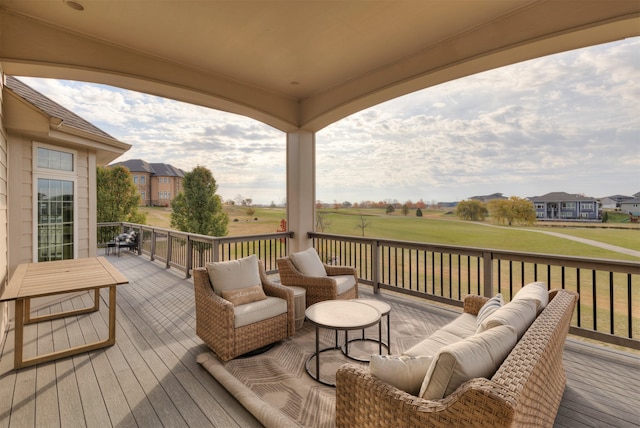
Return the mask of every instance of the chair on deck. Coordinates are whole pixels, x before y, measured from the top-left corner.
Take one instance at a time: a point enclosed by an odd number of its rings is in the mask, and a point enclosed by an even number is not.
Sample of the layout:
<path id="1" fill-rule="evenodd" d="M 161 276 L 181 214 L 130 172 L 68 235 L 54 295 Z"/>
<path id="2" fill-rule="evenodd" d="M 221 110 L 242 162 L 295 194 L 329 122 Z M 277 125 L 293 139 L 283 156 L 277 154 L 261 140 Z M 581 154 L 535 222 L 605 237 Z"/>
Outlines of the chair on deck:
<path id="1" fill-rule="evenodd" d="M 280 278 L 283 285 L 301 287 L 306 290 L 306 306 L 308 307 L 318 302 L 328 300 L 345 299 L 345 300 L 358 298 L 358 280 L 355 268 L 346 266 L 334 266 L 323 263 L 313 247 L 303 252 L 293 253 L 288 256 L 277 260 Z"/>
<path id="2" fill-rule="evenodd" d="M 222 361 L 227 361 L 239 356 L 259 349 L 293 335 L 295 331 L 294 316 L 294 291 L 270 281 L 262 264 L 255 255 L 232 261 L 209 263 L 206 268 L 193 269 L 196 315 L 196 333 Z"/>

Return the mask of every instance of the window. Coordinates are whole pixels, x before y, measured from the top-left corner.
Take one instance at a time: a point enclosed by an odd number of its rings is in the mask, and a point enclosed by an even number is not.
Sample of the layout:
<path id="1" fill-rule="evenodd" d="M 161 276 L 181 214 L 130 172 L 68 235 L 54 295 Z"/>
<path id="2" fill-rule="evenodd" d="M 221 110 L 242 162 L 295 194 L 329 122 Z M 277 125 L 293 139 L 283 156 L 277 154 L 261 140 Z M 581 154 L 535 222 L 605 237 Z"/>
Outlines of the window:
<path id="1" fill-rule="evenodd" d="M 594 203 L 592 202 L 584 202 L 581 204 L 581 208 L 584 210 L 593 210 L 594 208 Z"/>
<path id="2" fill-rule="evenodd" d="M 144 176 L 140 176 L 140 184 L 144 185 L 146 181 L 146 177 Z"/>
<path id="3" fill-rule="evenodd" d="M 542 203 L 536 203 L 535 205 L 535 209 L 538 210 L 543 210 L 544 208 L 544 204 Z"/>
<path id="4" fill-rule="evenodd" d="M 142 201 L 145 201 L 146 200 L 146 196 L 145 191 L 142 191 L 140 192 Z"/>
<path id="5" fill-rule="evenodd" d="M 33 163 L 34 177 L 34 222 L 35 226 L 34 237 L 34 260 L 40 262 L 45 261 L 71 259 L 75 258 L 76 225 L 75 221 L 76 211 L 75 185 L 77 181 L 76 154 L 73 150 L 63 151 L 56 147 L 37 143 L 34 146 L 34 159 Z"/>
<path id="6" fill-rule="evenodd" d="M 44 261 L 70 259 L 74 259 L 74 182 L 65 180 L 37 178 L 37 204 L 38 208 L 37 217 L 37 246 L 38 262 Z"/>
<path id="7" fill-rule="evenodd" d="M 561 206 L 562 209 L 575 209 L 576 205 L 576 203 L 574 202 L 563 202 Z"/>
<path id="8" fill-rule="evenodd" d="M 75 172 L 74 163 L 74 153 L 64 152 L 40 146 L 41 147 L 37 147 L 37 167 L 40 169 L 46 169 L 70 172 Z"/>
<path id="9" fill-rule="evenodd" d="M 133 177 L 134 184 L 138 184 L 138 177 L 139 176 L 135 175 Z"/>

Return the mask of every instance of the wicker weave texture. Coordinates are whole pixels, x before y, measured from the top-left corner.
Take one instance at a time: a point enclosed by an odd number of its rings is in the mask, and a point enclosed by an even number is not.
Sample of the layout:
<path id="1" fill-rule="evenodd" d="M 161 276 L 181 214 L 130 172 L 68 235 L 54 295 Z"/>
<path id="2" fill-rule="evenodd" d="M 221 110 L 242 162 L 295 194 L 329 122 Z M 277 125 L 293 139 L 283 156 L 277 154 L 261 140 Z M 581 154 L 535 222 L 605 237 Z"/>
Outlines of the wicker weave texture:
<path id="1" fill-rule="evenodd" d="M 289 257 L 285 257 L 277 260 L 278 269 L 282 285 L 302 287 L 306 290 L 306 306 L 308 307 L 319 302 L 328 300 L 345 299 L 345 300 L 358 298 L 358 281 L 356 269 L 352 267 L 342 266 L 335 266 L 324 264 L 325 269 L 327 273 L 327 277 L 314 277 L 305 275 L 299 272 Z M 355 286 L 341 294 L 337 294 L 336 280 L 330 277 L 337 275 L 353 275 L 355 280 Z"/>
<path id="2" fill-rule="evenodd" d="M 450 395 L 441 400 L 425 400 L 406 393 L 370 375 L 368 370 L 349 364 L 342 366 L 337 373 L 336 404 L 336 426 L 341 427 L 378 427 L 383 426 L 406 427 L 424 426 L 437 427 L 552 427 L 565 386 L 565 376 L 562 361 L 562 352 L 577 298 L 577 293 L 562 290 L 550 292 L 550 302 L 527 331 L 491 379 L 477 378 L 466 382 Z M 465 310 L 477 313 L 477 302 L 465 302 Z"/>
<path id="3" fill-rule="evenodd" d="M 241 355 L 291 336 L 295 333 L 294 307 L 293 292 L 282 286 L 273 283 L 268 280 L 261 263 L 260 266 L 260 275 L 265 295 L 283 298 L 287 301 L 287 313 L 245 326 L 237 328 L 234 327 L 234 305 L 214 293 L 206 268 L 193 269 L 193 273 L 196 313 L 196 333 L 222 361 L 227 361 Z"/>

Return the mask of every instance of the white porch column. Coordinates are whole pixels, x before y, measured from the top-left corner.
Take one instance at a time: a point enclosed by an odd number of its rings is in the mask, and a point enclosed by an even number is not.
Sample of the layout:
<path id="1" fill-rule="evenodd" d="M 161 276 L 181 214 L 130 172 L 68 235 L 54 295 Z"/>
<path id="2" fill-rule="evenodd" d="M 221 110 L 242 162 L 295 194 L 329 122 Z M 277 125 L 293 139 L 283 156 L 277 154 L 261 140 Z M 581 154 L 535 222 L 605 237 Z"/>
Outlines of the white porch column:
<path id="1" fill-rule="evenodd" d="M 290 252 L 297 252 L 311 247 L 312 241 L 307 238 L 307 233 L 315 230 L 315 133 L 299 130 L 287 133 L 287 218 L 288 230 L 294 232 L 294 237 L 291 241 Z"/>

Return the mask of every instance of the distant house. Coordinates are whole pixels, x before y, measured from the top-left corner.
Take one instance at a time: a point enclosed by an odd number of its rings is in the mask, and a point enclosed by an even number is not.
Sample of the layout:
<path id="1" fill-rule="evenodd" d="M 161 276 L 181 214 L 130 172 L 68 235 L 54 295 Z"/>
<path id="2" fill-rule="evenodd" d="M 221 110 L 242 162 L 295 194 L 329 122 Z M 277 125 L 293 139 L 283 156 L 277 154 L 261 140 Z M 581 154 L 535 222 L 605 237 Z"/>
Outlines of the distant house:
<path id="1" fill-rule="evenodd" d="M 635 198 L 626 200 L 620 203 L 620 211 L 623 213 L 627 213 L 633 216 L 640 216 L 640 196 Z"/>
<path id="2" fill-rule="evenodd" d="M 492 200 L 497 199 L 505 199 L 503 200 L 509 199 L 506 197 L 502 195 L 504 194 L 500 193 L 493 193 L 495 194 L 478 196 L 473 196 L 468 199 L 473 200 L 478 200 L 484 203 L 487 203 Z"/>
<path id="3" fill-rule="evenodd" d="M 633 196 L 615 195 L 606 197 L 600 198 L 600 205 L 603 210 L 618 210 L 621 208 L 620 204 L 624 201 L 629 200 L 634 198 Z"/>
<path id="4" fill-rule="evenodd" d="M 536 216 L 538 220 L 569 220 L 596 221 L 600 219 L 600 210 L 598 199 L 578 194 L 571 194 L 563 192 L 553 192 L 545 195 L 529 198 L 534 205 L 536 212 Z"/>
<path id="5" fill-rule="evenodd" d="M 162 163 L 149 163 L 140 159 L 134 159 L 110 165 L 115 166 L 120 165 L 126 167 L 132 174 L 135 183 L 141 196 L 141 206 L 169 206 L 175 197 L 182 189 L 184 175 L 184 171 L 171 165 Z"/>

